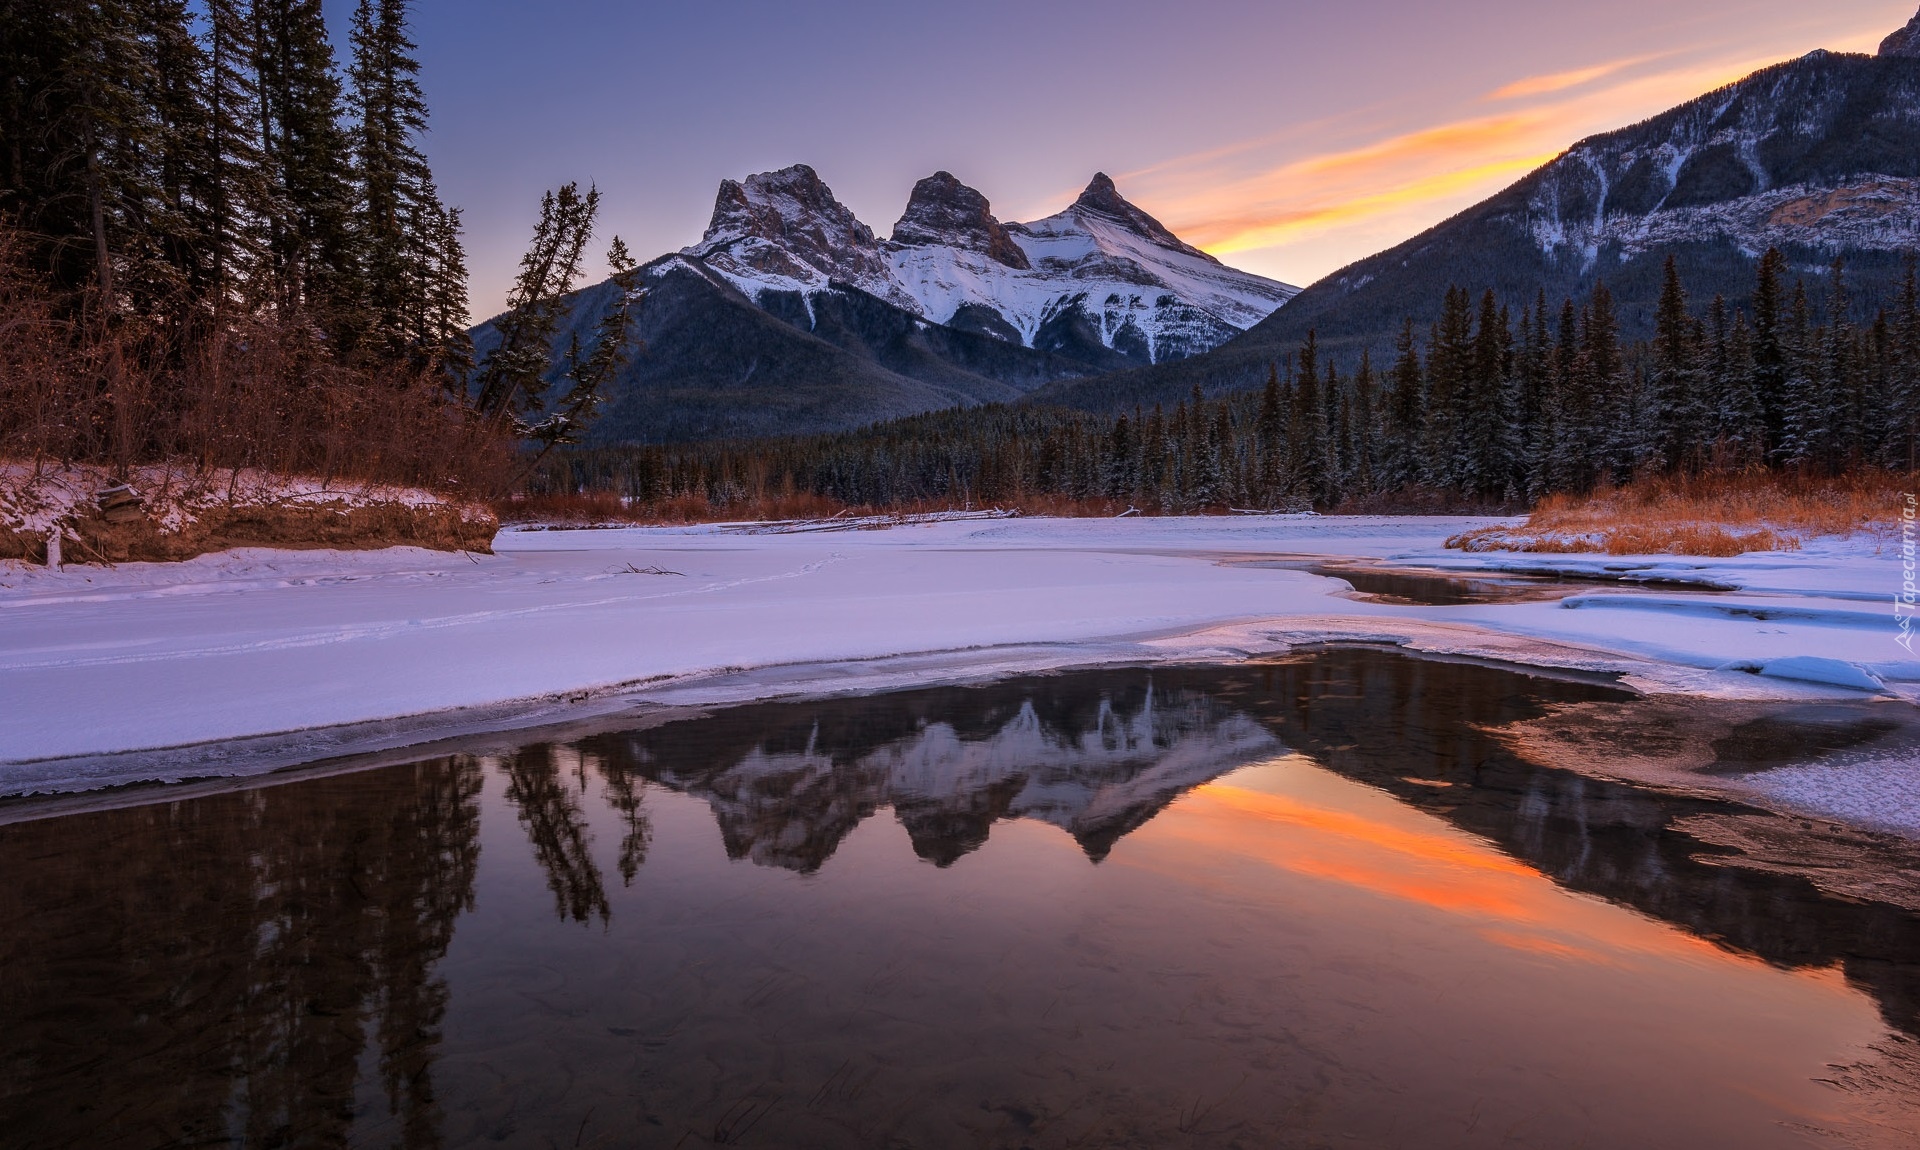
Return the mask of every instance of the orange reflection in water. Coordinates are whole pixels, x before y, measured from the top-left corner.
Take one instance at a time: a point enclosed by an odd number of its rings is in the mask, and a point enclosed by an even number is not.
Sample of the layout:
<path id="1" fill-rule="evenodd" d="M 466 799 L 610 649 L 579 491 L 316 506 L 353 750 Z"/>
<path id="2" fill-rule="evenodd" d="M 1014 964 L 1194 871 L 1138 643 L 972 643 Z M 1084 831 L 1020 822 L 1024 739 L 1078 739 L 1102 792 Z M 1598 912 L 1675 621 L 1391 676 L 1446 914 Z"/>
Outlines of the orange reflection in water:
<path id="1" fill-rule="evenodd" d="M 1541 872 L 1376 790 L 1335 778 L 1305 760 L 1278 764 L 1286 773 L 1271 778 L 1306 781 L 1312 799 L 1220 781 L 1193 791 L 1163 815 L 1162 840 L 1175 847 L 1175 865 L 1188 865 L 1196 853 L 1224 853 L 1308 879 L 1324 881 L 1478 923 L 1473 936 L 1507 950 L 1546 961 L 1615 966 L 1643 965 L 1648 960 L 1761 967 L 1765 964 L 1629 910 L 1560 888 Z"/>

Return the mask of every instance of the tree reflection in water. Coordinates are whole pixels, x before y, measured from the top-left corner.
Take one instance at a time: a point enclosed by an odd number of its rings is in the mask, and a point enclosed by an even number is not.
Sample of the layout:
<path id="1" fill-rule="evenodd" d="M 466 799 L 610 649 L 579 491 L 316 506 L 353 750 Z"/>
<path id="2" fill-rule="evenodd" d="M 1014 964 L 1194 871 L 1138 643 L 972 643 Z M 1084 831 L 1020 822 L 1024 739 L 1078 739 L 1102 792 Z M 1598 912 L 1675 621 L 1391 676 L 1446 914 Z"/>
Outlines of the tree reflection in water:
<path id="1" fill-rule="evenodd" d="M 0 1128 L 8 1145 L 114 1147 L 231 1144 L 262 1146 L 342 1144 L 367 1102 L 361 1076 L 371 1044 L 390 1140 L 412 1147 L 437 1147 L 442 1119 L 431 1073 L 449 996 L 434 967 L 446 952 L 459 914 L 473 906 L 482 773 L 475 760 L 449 757 L 397 769 L 0 828 L 0 1039 Z"/>
<path id="2" fill-rule="evenodd" d="M 577 750 L 542 744 L 523 749 L 500 760 L 500 768 L 508 779 L 507 795 L 527 832 L 535 858 L 545 873 L 560 917 L 584 923 L 595 917 L 606 922 L 611 912 L 601 873 L 590 852 L 592 838 L 580 800 L 585 790 L 585 761 Z M 562 778 L 562 758 L 571 764 L 577 790 L 571 789 Z"/>
<path id="3" fill-rule="evenodd" d="M 1840 966 L 1896 1029 L 1920 1035 L 1920 919 L 1888 904 L 1824 896 L 1801 877 L 1742 868 L 1678 828 L 1697 818 L 1753 811 L 1593 780 L 1524 760 L 1499 732 L 1562 704 L 1613 705 L 1629 698 L 1616 687 L 1349 649 L 1256 666 L 1099 672 L 884 696 L 751 706 L 647 729 L 530 746 L 496 759 L 441 758 L 397 768 L 0 827 L 0 1142 L 32 1146 L 441 1144 L 445 1114 L 434 1084 L 450 993 L 438 970 L 462 913 L 474 909 L 483 780 L 493 768 L 531 850 L 498 866 L 538 866 L 562 922 L 611 924 L 620 890 L 610 894 L 595 854 L 594 822 L 619 828 L 610 858 L 631 888 L 656 849 L 648 792 L 658 787 L 705 803 L 731 860 L 816 875 L 863 820 L 890 811 L 918 858 L 943 869 L 983 847 L 1003 820 L 1036 819 L 1064 830 L 1094 864 L 1182 795 L 1245 764 L 1295 751 L 1485 840 L 1565 887 L 1639 909 L 1728 949 L 1789 970 Z M 581 947 L 616 945 L 613 930 L 575 937 Z M 563 1145 L 574 1130 L 545 1131 Z"/>

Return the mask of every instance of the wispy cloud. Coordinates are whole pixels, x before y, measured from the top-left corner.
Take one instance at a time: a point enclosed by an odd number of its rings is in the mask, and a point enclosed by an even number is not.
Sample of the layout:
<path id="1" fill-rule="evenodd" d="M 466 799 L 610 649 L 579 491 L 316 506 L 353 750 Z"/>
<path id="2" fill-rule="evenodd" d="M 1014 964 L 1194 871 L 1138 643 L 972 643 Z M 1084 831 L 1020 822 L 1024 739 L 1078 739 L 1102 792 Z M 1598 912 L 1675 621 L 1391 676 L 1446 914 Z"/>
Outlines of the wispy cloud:
<path id="1" fill-rule="evenodd" d="M 1648 62 L 1659 57 L 1642 55 L 1573 70 L 1524 78 L 1510 83 L 1487 94 L 1486 101 L 1498 101 L 1526 98 L 1555 93 L 1582 86 Z"/>

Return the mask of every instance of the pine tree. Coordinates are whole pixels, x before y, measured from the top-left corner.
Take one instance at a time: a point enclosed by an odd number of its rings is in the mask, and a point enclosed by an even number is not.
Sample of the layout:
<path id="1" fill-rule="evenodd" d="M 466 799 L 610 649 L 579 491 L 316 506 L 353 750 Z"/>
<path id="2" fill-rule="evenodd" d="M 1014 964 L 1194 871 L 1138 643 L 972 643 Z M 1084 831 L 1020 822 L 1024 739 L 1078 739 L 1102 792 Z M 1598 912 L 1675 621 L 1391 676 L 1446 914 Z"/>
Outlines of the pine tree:
<path id="1" fill-rule="evenodd" d="M 160 307 L 178 328 L 191 324 L 200 302 L 208 295 L 215 262 L 206 224 L 206 205 L 214 186 L 208 149 L 209 109 L 204 93 L 205 63 L 185 0 L 136 0 L 135 8 L 147 30 L 143 40 L 150 60 L 146 73 L 151 83 L 144 97 L 152 120 L 154 150 L 144 157 L 152 169 L 155 200 L 147 207 L 145 223 L 152 233 L 163 272 L 156 297 L 164 297 Z"/>
<path id="2" fill-rule="evenodd" d="M 1545 491 L 1582 491 L 1591 485 L 1591 459 L 1592 431 L 1588 414 L 1594 386 L 1589 358 L 1582 346 L 1582 316 L 1570 298 L 1563 301 L 1553 363 L 1553 380 L 1550 398 L 1553 433 L 1551 444 L 1545 449 Z"/>
<path id="3" fill-rule="evenodd" d="M 1891 341 L 1892 345 L 1889 392 L 1892 397 L 1894 436 L 1888 452 L 1890 465 L 1913 471 L 1920 468 L 1920 285 L 1916 285 L 1920 277 L 1920 258 L 1911 253 L 1907 257 L 1892 324 Z"/>
<path id="4" fill-rule="evenodd" d="M 407 0 L 360 0 L 353 17 L 351 82 L 355 126 L 353 136 L 359 186 L 357 225 L 365 259 L 366 340 L 390 358 L 408 357 L 418 361 L 445 356 L 444 335 L 431 329 L 420 302 L 422 289 L 434 278 L 434 266 L 443 256 L 435 239 L 444 242 L 443 208 L 418 142 L 427 129 L 428 113 L 418 80 L 419 67 L 407 29 Z"/>
<path id="5" fill-rule="evenodd" d="M 1512 461 L 1509 436 L 1515 417 L 1509 373 L 1511 338 L 1505 314 L 1499 309 L 1494 293 L 1490 289 L 1483 295 L 1477 328 L 1468 354 L 1468 366 L 1461 380 L 1462 397 L 1458 422 L 1457 457 L 1451 469 L 1456 486 L 1481 498 L 1501 498 L 1512 486 Z"/>
<path id="6" fill-rule="evenodd" d="M 1134 491 L 1136 479 L 1133 473 L 1136 457 L 1132 422 L 1123 414 L 1115 421 L 1108 437 L 1104 494 L 1110 499 L 1120 501 L 1129 499 Z"/>
<path id="7" fill-rule="evenodd" d="M 633 306 L 645 293 L 639 286 L 638 266 L 623 241 L 615 235 L 606 258 L 617 293 L 597 325 L 591 348 L 582 354 L 577 334 L 572 338 L 562 374 L 568 385 L 547 417 L 527 427 L 526 436 L 542 446 L 542 453 L 558 444 L 577 443 L 605 400 L 605 388 L 631 357 L 631 319 Z"/>
<path id="8" fill-rule="evenodd" d="M 436 208 L 427 217 L 426 226 L 415 233 L 424 250 L 420 260 L 425 275 L 418 345 L 455 391 L 463 391 L 473 370 L 473 345 L 467 328 L 469 307 L 468 275 L 462 242 L 461 211 L 437 205 L 437 197 L 432 197 Z"/>
<path id="9" fill-rule="evenodd" d="M 1520 347 L 1515 361 L 1516 426 L 1519 430 L 1516 465 L 1523 478 L 1523 490 L 1533 494 L 1545 443 L 1551 438 L 1546 423 L 1546 401 L 1551 381 L 1552 342 L 1549 330 L 1545 290 L 1541 288 L 1532 307 L 1523 309 Z"/>
<path id="10" fill-rule="evenodd" d="M 1782 396 L 1782 421 L 1777 458 L 1783 465 L 1805 469 L 1815 465 L 1822 453 L 1827 433 L 1825 388 L 1810 304 L 1803 281 L 1797 281 L 1789 310 L 1784 342 L 1785 380 Z"/>
<path id="11" fill-rule="evenodd" d="M 1382 484 L 1386 490 L 1401 490 L 1423 482 L 1424 470 L 1420 456 L 1423 413 L 1427 405 L 1422 366 L 1415 339 L 1413 319 L 1407 318 L 1396 343 L 1396 360 L 1391 372 L 1391 393 L 1388 398 L 1383 447 Z"/>
<path id="12" fill-rule="evenodd" d="M 258 78 L 263 162 L 273 200 L 267 233 L 268 273 L 274 301 L 286 316 L 316 319 L 340 352 L 351 352 L 365 326 L 364 255 L 353 221 L 352 150 L 343 123 L 342 91 L 319 0 L 252 0 L 255 70 Z"/>
<path id="13" fill-rule="evenodd" d="M 1585 471 L 1589 477 L 1609 476 L 1631 462 L 1623 457 L 1621 432 L 1629 426 L 1626 419 L 1628 387 L 1626 366 L 1619 340 L 1619 323 L 1610 292 L 1603 281 L 1595 284 L 1588 302 L 1582 340 L 1583 379 L 1575 386 L 1584 396 L 1580 422 L 1591 446 Z"/>
<path id="14" fill-rule="evenodd" d="M 207 190 L 205 196 L 205 225 L 209 247 L 209 294 L 215 310 L 246 306 L 252 293 L 258 289 L 268 245 L 265 228 L 274 209 L 260 136 L 262 115 L 255 63 L 257 56 L 253 21 L 242 0 L 206 0 L 206 30 L 202 41 L 205 61 Z"/>
<path id="15" fill-rule="evenodd" d="M 1769 457 L 1780 443 L 1785 423 L 1784 407 L 1787 389 L 1787 353 L 1781 332 L 1784 301 L 1782 280 L 1787 269 L 1785 257 L 1775 248 L 1770 248 L 1756 265 L 1756 284 L 1752 299 L 1752 353 L 1754 369 L 1753 390 L 1760 402 L 1765 436 L 1755 449 L 1764 457 Z"/>
<path id="16" fill-rule="evenodd" d="M 1351 424 L 1353 467 L 1350 482 L 1350 493 L 1369 495 L 1376 491 L 1379 445 L 1379 415 L 1376 380 L 1369 351 L 1363 348 L 1360 363 L 1354 380 Z"/>
<path id="17" fill-rule="evenodd" d="M 1204 462 L 1205 484 L 1214 494 L 1213 502 L 1221 506 L 1232 506 L 1236 493 L 1233 478 L 1237 470 L 1233 463 L 1233 436 L 1228 402 L 1223 400 L 1215 405 L 1206 440 Z"/>
<path id="18" fill-rule="evenodd" d="M 1289 459 L 1288 489 L 1290 494 L 1312 501 L 1317 506 L 1326 506 L 1334 496 L 1333 465 L 1330 451 L 1329 432 L 1320 379 L 1317 333 L 1311 330 L 1299 353 L 1298 371 L 1288 429 Z"/>
<path id="19" fill-rule="evenodd" d="M 49 268 L 57 289 L 92 289 L 98 301 L 95 316 L 115 315 L 149 277 L 145 270 L 158 262 L 147 224 L 148 209 L 160 198 L 150 157 L 163 150 L 162 125 L 148 101 L 157 83 L 142 32 L 148 30 L 145 14 L 130 0 L 57 0 L 37 10 L 17 3 L 0 10 L 0 60 L 6 65 L 8 178 L 0 208 L 16 214 L 22 227 L 45 244 L 40 265 Z"/>
<path id="20" fill-rule="evenodd" d="M 1827 318 L 1820 358 L 1821 395 L 1817 398 L 1825 430 L 1818 455 L 1824 466 L 1835 471 L 1849 462 L 1860 463 L 1866 431 L 1868 397 L 1865 384 L 1866 369 L 1860 361 L 1860 334 L 1853 323 L 1851 294 L 1846 281 L 1844 258 L 1836 258 L 1830 269 L 1825 309 Z"/>
<path id="21" fill-rule="evenodd" d="M 1653 374 L 1646 418 L 1653 425 L 1645 429 L 1642 439 L 1652 441 L 1642 453 L 1642 466 L 1696 466 L 1706 431 L 1699 401 L 1701 393 L 1695 369 L 1694 328 L 1676 261 L 1670 254 L 1665 261 L 1663 290 L 1656 308 Z"/>
<path id="22" fill-rule="evenodd" d="M 582 195 L 574 182 L 543 196 L 540 217 L 509 298 L 507 312 L 497 323 L 499 343 L 478 370 L 475 408 L 486 417 L 501 420 L 524 419 L 544 410 L 548 375 L 552 368 L 552 343 L 564 317 L 564 298 L 579 277 L 584 249 L 591 236 L 599 202 L 597 187 Z"/>
<path id="23" fill-rule="evenodd" d="M 1263 391 L 1255 431 L 1256 438 L 1255 453 L 1258 461 L 1257 490 L 1254 501 L 1262 509 L 1278 507 L 1286 479 L 1286 420 L 1277 364 L 1270 364 L 1267 382 Z"/>
<path id="24" fill-rule="evenodd" d="M 1469 380 L 1473 367 L 1473 311 L 1470 293 L 1456 286 L 1447 291 L 1440 320 L 1433 330 L 1427 366 L 1427 396 L 1425 433 L 1423 440 L 1425 479 L 1429 485 L 1442 488 L 1455 486 L 1460 480 L 1458 470 L 1463 460 L 1462 439 L 1471 397 Z"/>

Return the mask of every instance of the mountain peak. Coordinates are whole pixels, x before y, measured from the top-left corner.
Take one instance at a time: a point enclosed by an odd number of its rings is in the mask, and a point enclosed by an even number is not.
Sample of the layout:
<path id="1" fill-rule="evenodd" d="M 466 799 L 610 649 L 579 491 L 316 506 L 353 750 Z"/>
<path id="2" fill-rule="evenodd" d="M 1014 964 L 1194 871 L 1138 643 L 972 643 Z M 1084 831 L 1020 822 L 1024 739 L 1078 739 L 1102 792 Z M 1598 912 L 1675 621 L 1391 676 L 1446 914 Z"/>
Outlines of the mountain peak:
<path id="1" fill-rule="evenodd" d="M 916 183 L 903 216 L 893 229 L 892 242 L 908 246 L 947 246 L 981 253 L 1006 266 L 1023 271 L 1030 268 L 1028 257 L 1011 236 L 1005 226 L 991 214 L 989 202 L 983 194 L 959 181 L 951 173 L 940 171 Z"/>
<path id="2" fill-rule="evenodd" d="M 781 170 L 721 181 L 711 222 L 702 242 L 682 251 L 737 281 L 788 290 L 817 290 L 836 280 L 851 283 L 900 306 L 911 302 L 895 284 L 884 252 L 871 229 L 842 204 L 812 168 L 801 163 Z"/>
<path id="3" fill-rule="evenodd" d="M 822 224 L 872 243 L 872 231 L 858 221 L 809 165 L 799 164 L 777 171 L 750 175 L 743 181 L 722 180 L 705 241 L 753 234 L 770 239 L 795 227 Z"/>
<path id="4" fill-rule="evenodd" d="M 1203 255 L 1180 240 L 1160 222 L 1128 201 L 1120 194 L 1114 181 L 1105 172 L 1097 172 L 1074 204 L 1074 209 L 1093 213 L 1120 223 L 1158 245 L 1194 254 Z"/>
<path id="5" fill-rule="evenodd" d="M 1076 205 L 1111 215 L 1122 216 L 1133 206 L 1121 196 L 1114 181 L 1105 172 L 1097 172 L 1076 201 Z"/>
<path id="6" fill-rule="evenodd" d="M 1882 43 L 1879 50 L 1879 56 L 1886 57 L 1920 58 L 1920 14 L 1917 15 L 1904 27 L 1889 35 Z"/>

